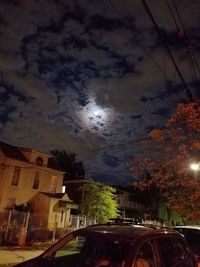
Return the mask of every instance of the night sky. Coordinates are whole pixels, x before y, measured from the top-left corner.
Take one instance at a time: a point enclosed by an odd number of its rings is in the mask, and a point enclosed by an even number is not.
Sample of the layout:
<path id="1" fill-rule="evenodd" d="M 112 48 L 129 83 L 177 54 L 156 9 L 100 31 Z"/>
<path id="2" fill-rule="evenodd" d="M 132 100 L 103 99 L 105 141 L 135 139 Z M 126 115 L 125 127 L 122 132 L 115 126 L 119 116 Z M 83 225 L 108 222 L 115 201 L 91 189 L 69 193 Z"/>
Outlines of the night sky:
<path id="1" fill-rule="evenodd" d="M 55 149 L 63 149 L 77 153 L 78 160 L 82 160 L 86 168 L 86 176 L 109 183 L 126 184 L 132 181 L 126 167 L 128 162 L 135 157 L 142 147 L 140 140 L 147 137 L 149 131 L 156 127 L 161 127 L 176 107 L 177 102 L 188 100 L 186 90 L 171 61 L 147 13 L 141 0 L 80 0 L 74 1 L 60 0 L 0 0 L 0 140 L 14 145 L 28 147 L 46 152 Z M 164 36 L 182 74 L 190 92 L 196 97 L 200 96 L 198 80 L 200 75 L 198 67 L 200 63 L 200 0 L 148 0 L 148 4 L 163 36 Z M 183 23 L 195 54 L 196 65 L 192 65 L 186 44 L 180 33 L 177 35 L 177 26 L 182 30 Z M 176 11 L 176 7 L 182 17 L 182 23 Z M 173 13 L 169 13 L 168 2 Z M 175 24 L 172 14 L 174 14 L 177 25 Z"/>

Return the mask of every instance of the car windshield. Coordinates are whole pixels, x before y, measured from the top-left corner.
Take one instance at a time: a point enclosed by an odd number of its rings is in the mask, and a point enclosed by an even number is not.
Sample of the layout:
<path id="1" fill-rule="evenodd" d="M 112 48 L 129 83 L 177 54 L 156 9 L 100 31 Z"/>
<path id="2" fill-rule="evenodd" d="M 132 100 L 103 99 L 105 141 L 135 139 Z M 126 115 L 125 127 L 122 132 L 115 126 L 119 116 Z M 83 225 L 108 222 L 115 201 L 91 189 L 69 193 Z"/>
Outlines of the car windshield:
<path id="1" fill-rule="evenodd" d="M 44 255 L 44 258 L 48 261 L 53 262 L 53 266 L 77 267 L 84 266 L 90 267 L 103 266 L 110 266 L 117 267 L 124 266 L 129 256 L 131 246 L 135 245 L 132 242 L 112 237 L 93 234 L 87 235 L 79 235 L 73 236 L 65 242 L 62 241 L 59 247 L 59 243 L 49 251 L 47 255 Z"/>

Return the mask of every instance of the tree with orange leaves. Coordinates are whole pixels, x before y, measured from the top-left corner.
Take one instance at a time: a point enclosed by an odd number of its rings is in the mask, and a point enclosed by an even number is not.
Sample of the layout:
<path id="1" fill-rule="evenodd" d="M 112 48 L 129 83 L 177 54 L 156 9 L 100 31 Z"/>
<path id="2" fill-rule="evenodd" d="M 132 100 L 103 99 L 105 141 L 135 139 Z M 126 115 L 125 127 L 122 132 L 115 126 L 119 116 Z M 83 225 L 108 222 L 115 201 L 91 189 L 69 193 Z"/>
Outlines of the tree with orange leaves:
<path id="1" fill-rule="evenodd" d="M 192 172 L 189 165 L 193 162 L 200 162 L 200 102 L 192 102 L 194 103 L 180 104 L 178 105 L 175 112 L 168 120 L 162 129 L 156 129 L 150 132 L 150 140 L 146 145 L 147 150 L 146 155 L 140 155 L 133 161 L 129 164 L 129 169 L 134 179 L 135 184 L 141 189 L 146 189 L 155 184 L 166 201 L 168 206 L 186 218 L 194 220 L 192 214 L 199 214 L 200 206 L 200 174 Z M 146 177 L 145 173 L 148 173 L 148 180 Z M 198 221 L 200 217 L 194 219 Z"/>

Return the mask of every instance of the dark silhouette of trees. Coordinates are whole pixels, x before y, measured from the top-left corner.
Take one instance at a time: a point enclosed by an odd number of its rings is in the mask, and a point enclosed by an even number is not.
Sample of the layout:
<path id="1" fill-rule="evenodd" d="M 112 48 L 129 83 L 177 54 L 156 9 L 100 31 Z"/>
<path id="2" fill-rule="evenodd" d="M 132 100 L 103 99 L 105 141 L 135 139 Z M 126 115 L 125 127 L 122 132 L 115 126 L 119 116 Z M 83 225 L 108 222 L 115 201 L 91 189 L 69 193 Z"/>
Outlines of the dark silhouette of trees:
<path id="1" fill-rule="evenodd" d="M 60 167 L 65 171 L 64 177 L 64 181 L 76 179 L 84 179 L 85 177 L 85 169 L 83 165 L 82 161 L 77 161 L 76 156 L 77 155 L 73 152 L 67 152 L 64 150 L 60 150 L 56 149 L 49 152 L 52 154 L 53 158 Z"/>

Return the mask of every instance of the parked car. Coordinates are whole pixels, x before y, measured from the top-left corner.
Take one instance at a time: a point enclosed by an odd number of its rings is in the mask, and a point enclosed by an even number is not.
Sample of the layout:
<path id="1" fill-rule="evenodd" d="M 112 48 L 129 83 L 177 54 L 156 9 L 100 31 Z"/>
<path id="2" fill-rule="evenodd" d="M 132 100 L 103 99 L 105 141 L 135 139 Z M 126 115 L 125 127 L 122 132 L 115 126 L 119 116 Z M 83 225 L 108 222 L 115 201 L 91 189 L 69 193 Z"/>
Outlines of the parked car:
<path id="1" fill-rule="evenodd" d="M 80 229 L 68 234 L 48 249 L 38 257 L 35 258 L 17 265 L 19 267 L 96 267 L 104 266 L 115 267 L 176 267 L 197 267 L 197 260 L 192 252 L 183 236 L 176 231 L 171 229 L 158 229 L 151 227 L 147 227 L 139 225 L 134 226 L 125 224 L 106 224 L 104 225 L 95 225 Z"/>
<path id="2" fill-rule="evenodd" d="M 186 225 L 188 226 L 175 226 L 174 229 L 178 231 L 182 234 L 183 234 L 187 241 L 191 247 L 193 251 L 196 255 L 200 256 L 200 226 L 190 225 Z"/>

